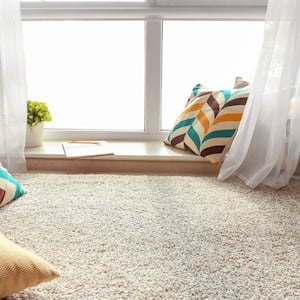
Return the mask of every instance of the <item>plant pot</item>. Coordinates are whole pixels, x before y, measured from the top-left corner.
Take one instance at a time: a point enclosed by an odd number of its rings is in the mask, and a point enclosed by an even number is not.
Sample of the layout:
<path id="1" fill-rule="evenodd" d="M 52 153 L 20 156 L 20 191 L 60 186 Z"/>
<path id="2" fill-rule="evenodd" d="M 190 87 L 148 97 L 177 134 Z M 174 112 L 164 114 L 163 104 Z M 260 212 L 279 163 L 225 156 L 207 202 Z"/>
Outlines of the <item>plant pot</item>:
<path id="1" fill-rule="evenodd" d="M 26 142 L 25 146 L 28 147 L 37 147 L 42 145 L 43 140 L 44 126 L 44 122 L 43 122 L 31 128 L 27 125 L 26 138 Z"/>

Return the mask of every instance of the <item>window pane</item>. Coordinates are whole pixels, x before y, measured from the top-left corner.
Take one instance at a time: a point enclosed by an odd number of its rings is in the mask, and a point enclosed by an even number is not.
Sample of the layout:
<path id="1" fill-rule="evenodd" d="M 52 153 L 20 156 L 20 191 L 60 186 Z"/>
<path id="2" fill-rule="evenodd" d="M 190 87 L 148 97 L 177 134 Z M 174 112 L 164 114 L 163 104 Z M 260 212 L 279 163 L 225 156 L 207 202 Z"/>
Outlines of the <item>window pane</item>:
<path id="1" fill-rule="evenodd" d="M 148 0 L 146 0 L 21 0 L 21 2 L 144 2 Z"/>
<path id="2" fill-rule="evenodd" d="M 263 6 L 267 5 L 267 0 L 156 0 L 159 5 L 181 6 L 186 6 L 190 5 L 195 6 Z"/>
<path id="3" fill-rule="evenodd" d="M 46 101 L 53 115 L 53 121 L 45 124 L 48 128 L 55 128 L 119 130 L 144 130 L 144 23 L 140 21 L 33 21 L 24 23 L 24 37 L 28 94 L 28 99 Z"/>
<path id="4" fill-rule="evenodd" d="M 177 117 L 183 109 L 194 85 L 200 83 L 208 87 L 215 88 L 232 88 L 236 77 L 240 76 L 251 82 L 253 77 L 262 42 L 264 22 L 258 21 L 164 21 L 163 38 L 163 55 L 162 128 L 166 130 L 171 129 Z"/>

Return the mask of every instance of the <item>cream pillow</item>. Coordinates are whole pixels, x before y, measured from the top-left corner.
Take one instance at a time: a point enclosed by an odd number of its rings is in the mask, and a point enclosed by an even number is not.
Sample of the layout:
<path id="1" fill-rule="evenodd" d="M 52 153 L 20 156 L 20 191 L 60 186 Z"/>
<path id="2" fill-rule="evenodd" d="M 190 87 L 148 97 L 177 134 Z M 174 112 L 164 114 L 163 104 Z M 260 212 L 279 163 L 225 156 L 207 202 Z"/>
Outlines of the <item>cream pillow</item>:
<path id="1" fill-rule="evenodd" d="M 5 297 L 11 294 L 16 293 L 26 288 L 34 286 L 44 282 L 49 281 L 59 276 L 59 274 L 53 267 L 53 266 L 41 258 L 24 249 L 10 241 L 0 233 L 0 298 Z"/>
<path id="2" fill-rule="evenodd" d="M 239 77 L 236 77 L 234 88 L 226 89 L 212 89 L 199 84 L 194 87 L 185 107 L 181 114 L 177 118 L 173 127 L 164 142 L 168 145 L 185 150 L 189 150 L 216 165 L 220 165 L 229 149 L 234 138 L 237 130 L 249 95 L 248 82 Z"/>

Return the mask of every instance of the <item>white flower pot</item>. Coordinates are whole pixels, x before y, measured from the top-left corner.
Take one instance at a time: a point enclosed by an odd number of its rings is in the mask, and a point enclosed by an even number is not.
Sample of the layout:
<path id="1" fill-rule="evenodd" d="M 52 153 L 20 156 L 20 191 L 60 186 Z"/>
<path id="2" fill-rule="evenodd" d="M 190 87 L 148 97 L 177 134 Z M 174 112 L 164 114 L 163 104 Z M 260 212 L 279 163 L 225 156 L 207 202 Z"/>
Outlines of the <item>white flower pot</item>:
<path id="1" fill-rule="evenodd" d="M 44 125 L 44 123 L 43 122 L 31 128 L 27 125 L 26 139 L 26 143 L 25 146 L 28 147 L 34 147 L 41 146 L 43 141 Z"/>

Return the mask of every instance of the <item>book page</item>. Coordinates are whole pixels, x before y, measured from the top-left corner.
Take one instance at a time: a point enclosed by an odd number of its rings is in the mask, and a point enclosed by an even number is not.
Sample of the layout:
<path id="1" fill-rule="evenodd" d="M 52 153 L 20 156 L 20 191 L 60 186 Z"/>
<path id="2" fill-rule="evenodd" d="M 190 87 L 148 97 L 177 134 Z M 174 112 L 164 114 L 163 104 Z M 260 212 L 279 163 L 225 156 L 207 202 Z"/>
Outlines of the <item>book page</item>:
<path id="1" fill-rule="evenodd" d="M 113 155 L 114 153 L 112 149 L 111 150 L 111 145 L 105 141 L 70 141 L 68 142 L 63 142 L 62 144 L 65 154 L 67 158 L 74 158 L 87 157 L 94 156 L 109 155 Z"/>

